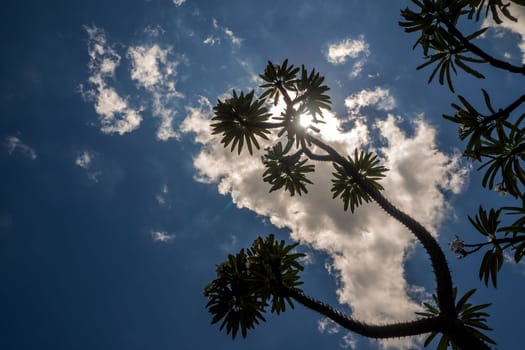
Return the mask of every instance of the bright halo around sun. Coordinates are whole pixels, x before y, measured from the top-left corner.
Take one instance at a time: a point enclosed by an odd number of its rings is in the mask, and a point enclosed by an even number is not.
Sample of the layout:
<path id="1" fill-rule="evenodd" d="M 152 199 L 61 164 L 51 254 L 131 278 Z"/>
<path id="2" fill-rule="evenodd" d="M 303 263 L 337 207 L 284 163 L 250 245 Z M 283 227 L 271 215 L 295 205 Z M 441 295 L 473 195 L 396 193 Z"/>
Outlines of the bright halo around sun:
<path id="1" fill-rule="evenodd" d="M 303 114 L 299 116 L 299 122 L 302 127 L 307 128 L 311 125 L 314 125 L 313 118 L 310 114 Z"/>
<path id="2" fill-rule="evenodd" d="M 321 122 L 316 124 L 312 115 L 308 114 L 304 114 L 300 115 L 299 123 L 302 127 L 307 128 L 310 126 L 314 127 L 315 129 L 319 129 L 319 133 L 316 132 L 310 129 L 309 131 L 314 135 L 317 134 L 327 141 L 333 141 L 340 140 L 345 138 L 345 136 L 341 129 L 340 120 L 331 112 L 323 111 L 323 118 L 317 117 Z"/>

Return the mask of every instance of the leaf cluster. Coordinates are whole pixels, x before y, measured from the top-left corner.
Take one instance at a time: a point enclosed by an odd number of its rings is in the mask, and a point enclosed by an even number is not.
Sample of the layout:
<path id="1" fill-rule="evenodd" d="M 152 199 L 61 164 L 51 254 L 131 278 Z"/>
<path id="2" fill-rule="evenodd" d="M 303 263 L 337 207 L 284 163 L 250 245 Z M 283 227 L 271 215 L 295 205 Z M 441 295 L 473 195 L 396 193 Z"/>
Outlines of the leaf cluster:
<path id="1" fill-rule="evenodd" d="M 458 315 L 458 319 L 464 324 L 468 331 L 469 331 L 482 341 L 492 344 L 496 344 L 492 339 L 482 332 L 493 330 L 487 326 L 487 318 L 489 314 L 483 310 L 490 306 L 492 304 L 481 304 L 477 305 L 467 302 L 476 291 L 476 289 L 472 289 L 463 295 L 455 304 L 455 309 Z M 432 296 L 434 304 L 432 304 L 425 302 L 423 304 L 426 310 L 425 312 L 417 312 L 418 315 L 425 317 L 432 317 L 441 316 L 438 297 L 434 294 Z M 460 350 L 458 346 L 450 339 L 448 335 L 442 334 L 436 349 L 439 350 L 447 350 L 449 346 L 454 350 Z M 424 346 L 426 347 L 431 344 L 439 333 L 440 332 L 433 332 L 425 339 Z M 454 287 L 453 294 L 454 300 L 456 299 L 457 289 Z"/>
<path id="2" fill-rule="evenodd" d="M 366 203 L 372 200 L 368 193 L 363 190 L 346 171 L 343 166 L 333 163 L 336 172 L 332 173 L 333 175 L 331 192 L 333 192 L 333 198 L 339 197 L 343 200 L 345 212 L 350 205 L 351 213 L 364 202 Z M 354 157 L 348 157 L 348 160 L 370 184 L 378 190 L 384 190 L 378 181 L 386 176 L 386 172 L 388 169 L 381 165 L 379 160 L 376 155 L 371 152 L 367 153 L 363 151 L 358 152 L 357 147 L 354 151 Z"/>
<path id="3" fill-rule="evenodd" d="M 263 73 L 259 77 L 265 82 L 259 86 L 264 90 L 259 99 L 271 99 L 276 106 L 281 97 L 285 97 L 285 102 L 289 105 L 297 106 L 295 112 L 298 115 L 305 113 L 309 113 L 315 118 L 322 115 L 322 110 L 331 110 L 331 102 L 330 98 L 326 93 L 330 88 L 322 83 L 326 79 L 313 69 L 309 72 L 303 64 L 300 68 L 288 64 L 288 60 L 284 60 L 281 65 L 275 64 L 269 61 Z"/>
<path id="4" fill-rule="evenodd" d="M 297 152 L 291 155 L 286 155 L 289 151 L 293 143 L 289 142 L 287 146 L 283 149 L 282 143 L 278 142 L 277 144 L 267 150 L 266 154 L 261 157 L 263 163 L 266 169 L 263 175 L 263 180 L 271 185 L 269 192 L 272 192 L 281 188 L 284 186 L 285 191 L 289 192 L 292 197 L 296 194 L 301 195 L 308 192 L 306 185 L 314 183 L 306 177 L 306 174 L 314 171 L 316 167 L 312 164 L 307 164 L 308 160 L 301 157 L 303 152 Z"/>
<path id="5" fill-rule="evenodd" d="M 217 266 L 216 273 L 217 277 L 205 287 L 204 293 L 208 300 L 206 307 L 213 317 L 211 323 L 215 324 L 222 320 L 220 327 L 221 331 L 226 326 L 226 332 L 235 338 L 240 329 L 242 337 L 246 337 L 248 330 L 253 328 L 262 321 L 266 321 L 263 315 L 267 312 L 267 308 L 271 305 L 270 312 L 278 314 L 285 311 L 287 303 L 292 309 L 294 306 L 290 298 L 280 290 L 282 285 L 295 289 L 302 284 L 298 273 L 304 269 L 298 260 L 305 255 L 301 253 L 294 253 L 293 249 L 299 244 L 286 245 L 284 240 L 277 241 L 273 234 L 265 238 L 258 237 L 246 252 L 243 248 L 235 255 L 229 255 L 227 260 Z"/>
<path id="6" fill-rule="evenodd" d="M 509 249 L 514 251 L 514 258 L 516 262 L 520 261 L 525 253 L 525 209 L 522 207 L 503 207 L 497 210 L 491 209 L 487 212 L 481 205 L 478 210 L 478 214 L 473 218 L 467 218 L 480 234 L 486 237 L 490 245 L 490 249 L 486 251 L 481 262 L 479 272 L 479 278 L 487 285 L 491 281 L 493 286 L 497 288 L 497 276 L 504 262 L 504 251 Z M 521 215 L 518 219 L 509 226 L 500 227 L 501 222 L 500 214 L 505 212 L 509 215 Z M 475 245 L 468 245 L 480 247 L 486 244 L 479 244 Z"/>
<path id="7" fill-rule="evenodd" d="M 470 53 L 470 49 L 466 44 L 481 36 L 488 28 L 483 28 L 463 37 L 458 36 L 451 28 L 456 25 L 461 16 L 471 14 L 473 1 L 463 0 L 422 0 L 412 0 L 419 9 L 418 13 L 408 8 L 400 12 L 405 20 L 399 23 L 407 33 L 420 32 L 420 36 L 416 41 L 413 48 L 421 45 L 426 62 L 417 67 L 418 70 L 434 64 L 432 72 L 428 80 L 429 84 L 437 75 L 440 84 L 444 85 L 445 79 L 450 90 L 454 93 L 454 89 L 451 72 L 457 75 L 457 67 L 477 78 L 484 79 L 483 74 L 471 67 L 471 63 L 485 63 L 484 59 L 475 56 Z"/>
<path id="8" fill-rule="evenodd" d="M 214 108 L 215 115 L 212 119 L 212 134 L 223 134 L 221 141 L 227 148 L 231 143 L 231 152 L 237 147 L 239 155 L 245 142 L 246 143 L 249 153 L 253 154 L 253 145 L 259 150 L 260 147 L 256 137 L 260 137 L 264 139 L 268 139 L 267 135 L 271 133 L 261 123 L 266 122 L 270 116 L 263 100 L 254 99 L 254 90 L 246 95 L 242 92 L 238 95 L 234 89 L 232 97 L 224 101 L 218 100 L 217 104 Z"/>

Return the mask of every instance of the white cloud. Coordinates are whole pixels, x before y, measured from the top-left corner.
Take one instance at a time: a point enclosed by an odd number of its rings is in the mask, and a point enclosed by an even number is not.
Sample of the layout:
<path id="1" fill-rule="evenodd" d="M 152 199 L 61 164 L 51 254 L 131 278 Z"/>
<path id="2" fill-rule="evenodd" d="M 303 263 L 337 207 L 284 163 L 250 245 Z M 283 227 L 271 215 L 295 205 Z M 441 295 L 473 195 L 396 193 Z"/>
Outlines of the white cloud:
<path id="1" fill-rule="evenodd" d="M 152 37 L 157 37 L 165 33 L 165 30 L 159 25 L 154 26 L 148 25 L 144 30 L 144 32 Z"/>
<path id="2" fill-rule="evenodd" d="M 186 0 L 173 0 L 173 4 L 178 7 L 179 6 L 180 6 L 186 2 Z"/>
<path id="3" fill-rule="evenodd" d="M 128 56 L 130 57 L 132 65 L 131 78 L 147 89 L 152 89 L 156 84 L 163 83 L 166 79 L 175 74 L 176 62 L 169 62 L 167 58 L 170 49 L 161 49 L 159 45 L 156 44 L 151 46 L 140 46 L 130 47 L 128 50 Z"/>
<path id="4" fill-rule="evenodd" d="M 220 44 L 220 38 L 212 36 L 209 36 L 202 42 L 206 45 L 212 46 L 216 44 Z"/>
<path id="5" fill-rule="evenodd" d="M 525 64 L 525 7 L 516 5 L 510 2 L 508 9 L 512 15 L 518 19 L 517 23 L 508 19 L 501 14 L 500 17 L 504 23 L 497 25 L 489 14 L 482 24 L 483 27 L 488 26 L 495 28 L 497 37 L 501 37 L 504 36 L 504 31 L 509 31 L 517 34 L 520 36 L 521 40 L 518 46 L 522 54 L 522 64 Z"/>
<path id="6" fill-rule="evenodd" d="M 372 106 L 379 110 L 385 111 L 389 111 L 394 109 L 396 105 L 395 99 L 391 95 L 389 89 L 380 87 L 376 87 L 374 90 L 368 89 L 362 90 L 356 93 L 349 96 L 345 99 L 345 105 L 348 109 L 351 114 L 355 115 L 360 113 L 362 107 Z"/>
<path id="7" fill-rule="evenodd" d="M 330 44 L 325 54 L 327 61 L 335 65 L 345 64 L 349 58 L 356 60 L 353 65 L 350 75 L 353 78 L 359 76 L 370 54 L 369 46 L 366 42 L 363 35 L 361 35 L 356 39 L 348 38 L 336 43 Z"/>
<path id="8" fill-rule="evenodd" d="M 156 242 L 167 243 L 172 241 L 175 239 L 175 235 L 169 234 L 165 231 L 152 231 L 151 233 L 152 239 Z"/>
<path id="9" fill-rule="evenodd" d="M 128 48 L 128 56 L 132 63 L 131 78 L 134 80 L 142 87 L 151 93 L 152 101 L 153 115 L 160 118 L 160 124 L 156 135 L 158 140 L 166 141 L 172 138 L 177 138 L 178 134 L 173 130 L 173 121 L 175 112 L 172 108 L 168 107 L 174 98 L 183 98 L 182 94 L 176 90 L 174 78 L 176 74 L 177 61 L 168 60 L 171 53 L 171 48 L 162 49 L 158 44 L 149 46 L 136 46 Z"/>
<path id="10" fill-rule="evenodd" d="M 15 152 L 19 152 L 24 156 L 34 161 L 37 157 L 35 150 L 21 141 L 21 139 L 15 136 L 9 136 L 5 138 L 5 145 L 7 149 L 8 154 L 11 155 Z"/>
<path id="11" fill-rule="evenodd" d="M 228 28 L 224 28 L 224 32 L 230 40 L 234 45 L 240 45 L 241 43 L 241 39 L 236 36 L 235 35 L 232 30 Z"/>
<path id="12" fill-rule="evenodd" d="M 93 160 L 95 156 L 92 152 L 86 150 L 81 153 L 75 158 L 75 164 L 86 171 L 88 178 L 92 181 L 96 183 L 99 181 L 99 178 L 102 173 L 100 170 L 93 170 Z"/>
<path id="13" fill-rule="evenodd" d="M 93 155 L 88 151 L 83 151 L 75 160 L 75 164 L 80 167 L 84 169 L 88 169 L 91 163 Z"/>
<path id="14" fill-rule="evenodd" d="M 336 334 L 340 332 L 341 328 L 341 327 L 334 322 L 328 318 L 325 318 L 318 320 L 318 330 L 321 334 L 325 332 L 329 334 Z"/>
<path id="15" fill-rule="evenodd" d="M 310 245 L 331 255 L 333 261 L 330 268 L 337 273 L 340 283 L 337 291 L 340 302 L 349 305 L 352 310 L 352 316 L 362 321 L 382 323 L 411 320 L 416 317 L 414 312 L 421 310 L 420 304 L 410 298 L 411 287 L 405 279 L 404 260 L 414 243 L 413 236 L 401 225 L 392 219 L 373 203 L 361 206 L 355 215 L 345 212 L 340 200 L 333 200 L 330 191 L 331 164 L 316 163 L 316 172 L 310 177 L 315 185 L 309 187 L 309 193 L 302 197 L 291 197 L 283 192 L 268 193 L 269 185 L 262 181 L 263 166 L 259 160 L 260 152 L 251 157 L 245 151 L 239 156 L 223 148 L 217 135 L 212 136 L 210 130 L 211 106 L 208 100 L 201 98 L 198 106 L 188 108 L 187 116 L 181 127 L 182 132 L 195 132 L 195 140 L 202 145 L 202 150 L 194 159 L 194 165 L 197 171 L 196 179 L 203 182 L 217 184 L 219 193 L 231 196 L 238 207 L 251 209 L 262 216 L 267 216 L 275 226 L 291 228 L 293 239 Z M 460 192 L 465 170 L 459 166 L 459 155 L 447 155 L 436 149 L 435 130 L 421 118 L 413 122 L 414 131 L 411 137 L 398 126 L 396 117 L 389 115 L 375 124 L 375 130 L 384 137 L 383 144 L 379 149 L 385 156 L 384 165 L 391 170 L 382 182 L 385 188 L 385 194 L 399 207 L 417 219 L 435 234 L 448 209 L 443 191 Z M 361 122 L 363 118 L 355 118 L 359 131 L 349 130 L 331 138 L 330 144 L 341 152 L 348 153 L 365 144 L 372 148 L 369 128 Z M 388 342 L 389 346 L 406 349 L 417 343 L 417 339 L 401 339 Z M 394 99 L 383 105 L 376 99 L 369 99 L 383 110 L 395 107 Z M 339 125 L 334 116 L 329 114 L 324 118 L 332 125 Z M 364 101 L 358 107 L 366 106 Z"/>
<path id="16" fill-rule="evenodd" d="M 212 23 L 213 23 L 214 30 L 215 29 L 222 31 L 226 36 L 226 37 L 232 44 L 236 46 L 240 46 L 241 44 L 242 39 L 236 36 L 232 30 L 226 27 L 224 27 L 220 26 L 217 20 L 213 19 Z M 202 42 L 206 45 L 214 45 L 215 43 L 219 44 L 221 39 L 213 36 L 209 36 Z"/>
<path id="17" fill-rule="evenodd" d="M 120 65 L 121 56 L 108 44 L 104 30 L 94 26 L 90 27 L 86 26 L 84 28 L 88 34 L 89 38 L 88 45 L 88 52 L 90 59 L 88 66 L 91 75 L 88 80 L 90 86 L 87 90 L 81 85 L 80 90 L 84 99 L 95 103 L 95 111 L 100 116 L 101 130 L 104 133 L 117 133 L 121 135 L 132 131 L 138 128 L 142 120 L 140 113 L 141 108 L 133 108 L 129 106 L 127 99 L 121 97 L 114 88 L 108 86 L 108 80 L 114 78 L 116 68 Z"/>
<path id="18" fill-rule="evenodd" d="M 157 200 L 158 204 L 162 206 L 166 206 L 167 204 L 168 185 L 164 184 L 160 192 L 155 195 L 155 199 Z"/>
<path id="19" fill-rule="evenodd" d="M 356 339 L 354 334 L 349 332 L 344 336 L 343 336 L 340 342 L 340 344 L 341 348 L 346 349 L 350 349 L 354 350 L 357 349 L 357 339 Z"/>

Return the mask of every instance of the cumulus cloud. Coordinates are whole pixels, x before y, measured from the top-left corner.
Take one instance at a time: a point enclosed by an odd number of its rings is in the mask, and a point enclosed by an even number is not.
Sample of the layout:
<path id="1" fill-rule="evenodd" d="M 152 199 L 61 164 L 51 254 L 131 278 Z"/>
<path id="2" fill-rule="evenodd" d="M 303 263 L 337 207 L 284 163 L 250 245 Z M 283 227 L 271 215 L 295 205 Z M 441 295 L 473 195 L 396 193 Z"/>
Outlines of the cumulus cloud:
<path id="1" fill-rule="evenodd" d="M 173 0 L 173 4 L 177 7 L 180 6 L 186 2 L 186 0 Z"/>
<path id="2" fill-rule="evenodd" d="M 512 15 L 519 20 L 516 22 L 512 21 L 501 15 L 499 16 L 504 22 L 499 25 L 495 23 L 490 15 L 483 22 L 482 26 L 489 26 L 495 28 L 497 36 L 502 36 L 504 33 L 504 31 L 509 31 L 517 34 L 520 36 L 521 40 L 518 46 L 522 54 L 522 64 L 525 64 L 525 7 L 521 6 L 511 3 L 509 3 L 508 9 Z"/>
<path id="3" fill-rule="evenodd" d="M 405 279 L 404 260 L 414 243 L 414 238 L 404 227 L 384 213 L 376 204 L 372 203 L 359 207 L 355 216 L 343 211 L 342 204 L 339 200 L 333 200 L 330 192 L 332 164 L 316 163 L 316 172 L 310 177 L 314 184 L 310 186 L 308 195 L 300 197 L 291 197 L 283 191 L 268 193 L 269 185 L 262 181 L 263 165 L 257 160 L 260 153 L 251 158 L 245 151 L 239 156 L 223 148 L 217 136 L 212 136 L 209 125 L 212 112 L 208 99 L 201 98 L 197 106 L 188 108 L 186 117 L 181 126 L 181 131 L 194 133 L 196 142 L 202 144 L 202 150 L 194 159 L 194 165 L 197 171 L 196 179 L 201 182 L 217 184 L 219 193 L 230 196 L 239 208 L 248 208 L 269 219 L 276 226 L 290 228 L 292 239 L 328 253 L 332 258 L 330 269 L 337 275 L 339 282 L 337 291 L 340 302 L 349 305 L 352 310 L 352 316 L 363 321 L 381 323 L 415 319 L 414 312 L 421 310 L 419 303 L 410 298 L 411 287 Z M 341 128 L 341 121 L 330 113 L 324 117 L 332 131 L 321 131 L 321 137 L 341 152 L 349 154 L 357 147 L 366 147 L 379 151 L 384 155 L 383 164 L 391 170 L 383 181 L 386 196 L 400 208 L 416 218 L 435 234 L 448 209 L 443 191 L 457 192 L 461 190 L 465 173 L 459 162 L 459 155 L 448 155 L 437 150 L 435 139 L 435 129 L 421 118 L 413 122 L 414 132 L 409 135 L 399 127 L 398 118 L 392 114 L 388 114 L 374 124 L 372 129 L 363 122 L 364 118 L 356 118 L 356 127 L 345 131 Z M 387 345 L 402 349 L 410 348 L 418 340 L 410 339 L 390 340 Z M 383 135 L 382 145 L 371 145 L 371 129 Z M 383 111 L 396 103 L 391 101 L 383 106 Z M 340 134 L 334 138 L 334 129 Z"/>
<path id="4" fill-rule="evenodd" d="M 157 44 L 149 46 L 136 46 L 128 48 L 128 57 L 130 58 L 132 66 L 131 73 L 131 78 L 138 83 L 139 86 L 144 88 L 151 94 L 152 102 L 153 115 L 161 119 L 160 124 L 156 135 L 159 140 L 165 141 L 171 138 L 177 138 L 178 134 L 173 130 L 173 122 L 175 111 L 168 106 L 174 99 L 184 97 L 181 93 L 176 90 L 174 77 L 176 73 L 177 62 L 169 59 L 171 52 L 171 48 L 162 48 Z"/>
<path id="5" fill-rule="evenodd" d="M 127 99 L 120 96 L 113 87 L 108 86 L 108 81 L 114 78 L 116 68 L 119 66 L 121 59 L 120 55 L 107 43 L 106 34 L 103 30 L 94 26 L 85 26 L 84 28 L 88 35 L 88 52 L 90 59 L 88 66 L 91 75 L 88 80 L 89 84 L 89 88 L 85 89 L 82 85 L 80 87 L 82 95 L 86 101 L 94 102 L 96 113 L 100 116 L 101 132 L 109 134 L 116 133 L 121 135 L 132 131 L 139 127 L 142 120 L 140 113 L 142 108 L 135 108 L 130 106 Z"/>
<path id="6" fill-rule="evenodd" d="M 384 111 L 388 111 L 393 110 L 396 106 L 395 99 L 391 95 L 389 89 L 380 87 L 377 87 L 373 89 L 365 89 L 351 95 L 345 98 L 345 105 L 351 114 L 354 115 L 361 113 L 361 108 L 369 106 L 375 107 L 376 109 Z"/>
<path id="7" fill-rule="evenodd" d="M 347 38 L 339 42 L 330 44 L 325 54 L 327 61 L 335 65 L 345 64 L 349 58 L 350 58 L 355 60 L 350 75 L 352 77 L 357 77 L 361 72 L 370 54 L 369 46 L 366 42 L 363 35 L 360 35 L 357 39 Z"/>
<path id="8" fill-rule="evenodd" d="M 151 234 L 153 241 L 157 242 L 166 243 L 173 241 L 175 239 L 175 235 L 169 234 L 165 231 L 152 231 Z"/>
<path id="9" fill-rule="evenodd" d="M 9 136 L 5 138 L 5 146 L 9 155 L 12 155 L 17 152 L 26 157 L 34 161 L 37 157 L 35 150 L 26 144 L 19 138 L 15 136 Z"/>

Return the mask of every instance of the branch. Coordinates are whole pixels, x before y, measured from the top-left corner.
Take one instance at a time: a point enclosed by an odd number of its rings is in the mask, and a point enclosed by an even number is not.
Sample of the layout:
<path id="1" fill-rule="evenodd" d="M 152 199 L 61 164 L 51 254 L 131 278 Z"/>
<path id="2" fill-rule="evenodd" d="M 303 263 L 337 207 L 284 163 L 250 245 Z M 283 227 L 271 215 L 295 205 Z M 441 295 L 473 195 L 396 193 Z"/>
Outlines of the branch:
<path id="1" fill-rule="evenodd" d="M 444 254 L 439 245 L 432 235 L 421 224 L 411 217 L 397 208 L 363 177 L 353 165 L 330 146 L 310 135 L 306 134 L 307 141 L 319 147 L 329 154 L 329 160 L 343 166 L 346 171 L 361 188 L 373 199 L 378 203 L 380 207 L 390 215 L 409 229 L 416 237 L 428 253 L 436 279 L 437 285 L 437 295 L 441 309 L 444 314 L 456 316 L 456 312 L 454 303 L 452 279 L 448 264 Z"/>
<path id="2" fill-rule="evenodd" d="M 333 161 L 332 157 L 329 155 L 322 155 L 314 154 L 307 146 L 304 138 L 301 138 L 301 148 L 308 157 L 313 160 L 320 161 Z"/>
<path id="3" fill-rule="evenodd" d="M 523 236 L 519 236 L 510 238 L 506 238 L 494 239 L 487 242 L 471 244 L 463 244 L 463 247 L 471 248 L 475 248 L 466 252 L 467 254 L 468 255 L 478 251 L 479 250 L 483 247 L 488 245 L 509 243 L 510 246 L 512 246 L 516 243 L 519 243 L 525 241 L 525 235 L 521 235 Z"/>
<path id="4" fill-rule="evenodd" d="M 483 119 L 481 123 L 485 125 L 488 124 L 493 121 L 500 119 L 504 120 L 508 118 L 510 116 L 511 112 L 518 108 L 521 104 L 525 102 L 525 94 L 524 94 L 504 109 L 499 111 L 496 113 Z"/>
<path id="5" fill-rule="evenodd" d="M 504 61 L 495 58 L 488 54 L 480 48 L 472 43 L 450 22 L 448 20 L 445 16 L 440 16 L 439 20 L 444 23 L 450 33 L 456 37 L 463 45 L 473 53 L 485 60 L 494 67 L 506 70 L 513 73 L 516 73 L 525 75 L 525 66 L 516 66 Z"/>
<path id="6" fill-rule="evenodd" d="M 335 322 L 344 328 L 348 330 L 369 338 L 382 339 L 419 335 L 431 332 L 439 332 L 444 326 L 445 320 L 442 316 L 421 319 L 407 322 L 385 325 L 371 325 L 357 321 L 345 315 L 326 304 L 314 299 L 295 289 L 281 285 L 282 291 L 304 306 L 319 313 Z"/>

